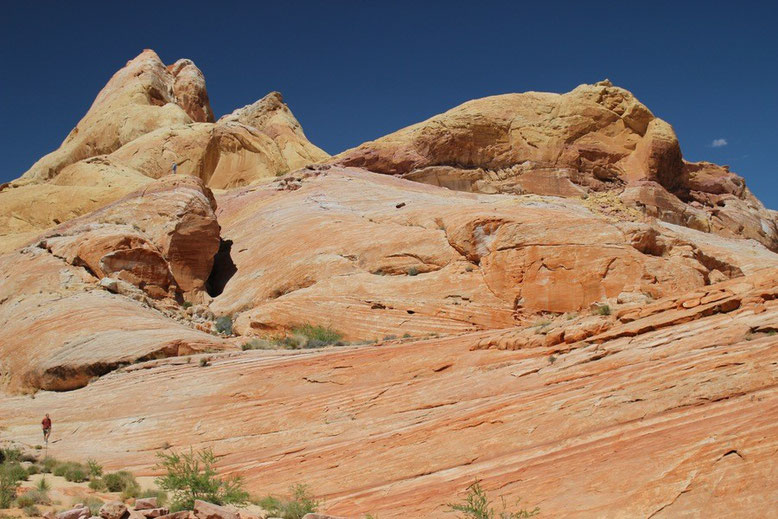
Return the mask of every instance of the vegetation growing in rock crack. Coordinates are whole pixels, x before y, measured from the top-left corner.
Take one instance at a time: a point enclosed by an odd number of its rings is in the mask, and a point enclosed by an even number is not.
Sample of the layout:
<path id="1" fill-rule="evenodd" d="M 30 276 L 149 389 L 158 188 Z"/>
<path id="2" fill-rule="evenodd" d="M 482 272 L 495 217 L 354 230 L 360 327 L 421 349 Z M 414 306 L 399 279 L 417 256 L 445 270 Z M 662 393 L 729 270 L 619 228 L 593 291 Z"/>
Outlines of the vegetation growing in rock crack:
<path id="1" fill-rule="evenodd" d="M 507 506 L 504 499 L 502 499 L 502 510 L 498 511 L 492 506 L 487 494 L 480 485 L 480 481 L 476 479 L 467 489 L 467 493 L 462 503 L 448 503 L 449 512 L 458 513 L 460 518 L 465 519 L 523 519 L 536 516 L 541 510 L 537 507 L 532 510 L 521 509 L 515 510 L 508 510 Z M 517 500 L 516 506 L 518 506 L 519 500 Z"/>
<path id="2" fill-rule="evenodd" d="M 255 503 L 274 516 L 280 517 L 283 519 L 300 519 L 309 513 L 315 513 L 322 504 L 313 495 L 307 485 L 301 484 L 296 484 L 290 488 L 290 492 L 291 496 L 288 500 L 273 496 L 268 496 Z"/>
<path id="3" fill-rule="evenodd" d="M 195 451 L 191 449 L 187 452 L 158 453 L 158 467 L 164 470 L 165 474 L 156 479 L 157 485 L 162 489 L 171 493 L 171 511 L 190 509 L 194 507 L 194 500 L 202 500 L 219 505 L 230 504 L 242 505 L 248 501 L 249 496 L 243 487 L 243 480 L 239 475 L 224 479 L 219 477 L 214 466 L 216 460 L 211 448 Z"/>
<path id="4" fill-rule="evenodd" d="M 232 316 L 228 315 L 224 315 L 217 318 L 215 322 L 215 328 L 218 333 L 225 335 L 233 335 L 233 323 Z"/>
<path id="5" fill-rule="evenodd" d="M 598 315 L 607 316 L 611 314 L 611 309 L 609 305 L 607 304 L 597 305 L 595 312 Z"/>
<path id="6" fill-rule="evenodd" d="M 243 351 L 265 349 L 309 349 L 318 348 L 331 345 L 341 346 L 346 344 L 342 339 L 342 333 L 327 326 L 307 324 L 294 325 L 287 335 L 265 338 L 254 338 L 242 344 L 241 348 Z"/>

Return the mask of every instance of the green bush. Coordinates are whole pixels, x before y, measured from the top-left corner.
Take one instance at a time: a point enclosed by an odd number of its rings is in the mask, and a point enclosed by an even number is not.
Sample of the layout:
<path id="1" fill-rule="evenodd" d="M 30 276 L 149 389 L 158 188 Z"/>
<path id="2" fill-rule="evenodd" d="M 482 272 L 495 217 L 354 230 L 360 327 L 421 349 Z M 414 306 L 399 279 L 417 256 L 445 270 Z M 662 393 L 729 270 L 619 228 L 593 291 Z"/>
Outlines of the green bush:
<path id="1" fill-rule="evenodd" d="M 407 272 L 408 276 L 414 276 L 418 275 L 419 272 L 417 268 L 415 267 L 410 267 Z"/>
<path id="2" fill-rule="evenodd" d="M 25 469 L 17 462 L 0 464 L 0 508 L 9 508 L 14 500 L 19 481 L 26 479 L 27 475 Z"/>
<path id="3" fill-rule="evenodd" d="M 539 508 L 529 511 L 522 509 L 515 511 L 507 511 L 504 499 L 502 503 L 502 510 L 498 513 L 492 506 L 485 491 L 481 488 L 479 480 L 474 480 L 476 481 L 467 488 L 468 492 L 465 498 L 464 502 L 456 504 L 451 503 L 447 504 L 450 512 L 459 513 L 462 519 L 523 519 L 532 517 L 539 514 Z"/>
<path id="4" fill-rule="evenodd" d="M 609 305 L 607 304 L 597 305 L 595 312 L 596 314 L 604 316 L 607 316 L 611 314 L 611 309 Z"/>
<path id="5" fill-rule="evenodd" d="M 228 315 L 224 315 L 217 318 L 215 322 L 215 328 L 218 333 L 225 335 L 232 335 L 233 331 L 233 325 L 232 316 Z"/>
<path id="6" fill-rule="evenodd" d="M 29 465 L 26 470 L 28 475 L 32 475 L 37 474 L 41 472 L 41 468 L 38 464 L 32 463 L 34 464 Z"/>
<path id="7" fill-rule="evenodd" d="M 137 498 L 156 498 L 158 506 L 163 507 L 167 505 L 169 497 L 167 493 L 162 490 L 150 489 L 145 490 L 141 491 Z"/>
<path id="8" fill-rule="evenodd" d="M 42 462 L 42 473 L 52 473 L 54 469 L 59 463 L 57 460 L 51 457 L 46 457 Z"/>
<path id="9" fill-rule="evenodd" d="M 87 467 L 89 474 L 90 479 L 97 478 L 101 477 L 103 473 L 103 468 L 96 460 L 92 459 L 87 459 Z"/>
<path id="10" fill-rule="evenodd" d="M 133 475 L 126 471 L 120 471 L 118 472 L 105 474 L 102 479 L 103 482 L 106 488 L 109 492 L 123 492 L 128 489 L 139 486 Z"/>
<path id="11" fill-rule="evenodd" d="M 314 513 L 320 508 L 320 502 L 314 498 L 307 485 L 301 484 L 297 484 L 290 489 L 291 497 L 288 501 L 272 496 L 268 496 L 258 501 L 257 504 L 270 513 L 283 519 L 300 519 L 309 513 Z"/>
<path id="12" fill-rule="evenodd" d="M 83 467 L 79 465 L 69 467 L 64 474 L 64 478 L 68 481 L 78 483 L 84 482 L 88 480 L 87 470 Z"/>
<path id="13" fill-rule="evenodd" d="M 241 477 L 237 476 L 227 479 L 218 478 L 214 467 L 215 463 L 215 457 L 211 449 L 204 449 L 196 452 L 190 448 L 189 453 L 158 453 L 158 468 L 165 470 L 165 475 L 157 478 L 156 483 L 161 489 L 172 493 L 171 510 L 193 509 L 195 499 L 199 499 L 219 505 L 230 504 L 240 505 L 248 501 L 249 495 L 243 488 L 243 481 Z"/>
<path id="14" fill-rule="evenodd" d="M 90 479 L 88 486 L 91 489 L 99 492 L 104 491 L 108 488 L 107 487 L 103 479 L 99 478 Z"/>
<path id="15" fill-rule="evenodd" d="M 47 479 L 46 479 L 44 475 L 36 484 L 36 489 L 42 492 L 46 492 L 46 491 L 50 490 L 51 487 Z"/>
<path id="16" fill-rule="evenodd" d="M 82 498 L 78 498 L 78 501 L 82 503 L 89 508 L 92 516 L 99 516 L 99 512 L 104 504 L 104 502 L 98 498 L 93 496 L 87 496 Z"/>
<path id="17" fill-rule="evenodd" d="M 26 516 L 31 517 L 41 517 L 41 514 L 42 515 L 40 511 L 36 506 L 32 505 L 28 505 L 28 506 L 23 507 L 23 512 Z"/>
<path id="18" fill-rule="evenodd" d="M 272 339 L 272 343 L 277 346 L 288 349 L 307 349 L 318 348 L 334 344 L 341 345 L 342 334 L 331 328 L 319 325 L 312 325 L 307 324 L 297 325 L 292 327 L 289 335 Z"/>
<path id="19" fill-rule="evenodd" d="M 5 463 L 12 462 L 18 462 L 23 461 L 23 456 L 22 451 L 18 448 L 14 447 L 10 447 L 5 449 L 2 449 L 3 459 Z"/>
<path id="20" fill-rule="evenodd" d="M 32 490 L 24 493 L 16 498 L 16 504 L 18 508 L 24 508 L 28 506 L 40 504 L 43 505 L 49 505 L 51 502 L 46 491 Z"/>
<path id="21" fill-rule="evenodd" d="M 259 350 L 272 349 L 273 345 L 270 341 L 258 338 L 254 338 L 243 344 L 240 348 L 244 351 L 251 350 Z"/>

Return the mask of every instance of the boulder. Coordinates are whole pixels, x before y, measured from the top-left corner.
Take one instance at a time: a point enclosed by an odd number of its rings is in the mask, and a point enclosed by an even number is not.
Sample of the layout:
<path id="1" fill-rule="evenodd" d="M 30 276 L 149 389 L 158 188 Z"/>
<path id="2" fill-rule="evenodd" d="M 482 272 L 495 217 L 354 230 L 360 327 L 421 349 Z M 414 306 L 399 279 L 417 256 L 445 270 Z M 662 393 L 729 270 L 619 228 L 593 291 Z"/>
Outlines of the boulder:
<path id="1" fill-rule="evenodd" d="M 123 503 L 119 501 L 113 501 L 104 504 L 100 509 L 99 514 L 102 519 L 124 519 L 128 515 L 128 511 L 127 506 Z"/>
<path id="2" fill-rule="evenodd" d="M 169 509 L 158 507 L 160 508 L 145 509 L 139 510 L 142 515 L 149 519 L 151 519 L 169 515 Z"/>
<path id="3" fill-rule="evenodd" d="M 158 508 L 157 501 L 157 497 L 149 497 L 147 498 L 139 498 L 135 500 L 134 507 L 135 510 L 148 510 Z"/>
<path id="4" fill-rule="evenodd" d="M 195 500 L 194 509 L 194 513 L 197 519 L 240 519 L 239 514 L 224 507 L 200 500 Z"/>
<path id="5" fill-rule="evenodd" d="M 56 519 L 86 519 L 91 517 L 91 513 L 89 508 L 85 506 L 79 506 L 77 505 L 73 508 L 68 510 L 62 511 L 56 514 Z"/>

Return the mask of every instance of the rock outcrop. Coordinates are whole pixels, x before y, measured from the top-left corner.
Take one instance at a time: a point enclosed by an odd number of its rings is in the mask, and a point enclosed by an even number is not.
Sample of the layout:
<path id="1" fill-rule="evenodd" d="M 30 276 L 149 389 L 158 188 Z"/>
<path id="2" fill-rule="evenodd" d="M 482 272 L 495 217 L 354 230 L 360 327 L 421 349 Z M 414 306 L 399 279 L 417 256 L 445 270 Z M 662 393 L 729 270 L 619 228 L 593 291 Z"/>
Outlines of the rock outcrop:
<path id="1" fill-rule="evenodd" d="M 593 85 L 582 85 L 564 95 L 534 92 L 494 96 L 468 102 L 430 119 L 342 153 L 333 160 L 339 164 L 358 167 L 458 190 L 488 193 L 530 193 L 568 197 L 581 197 L 593 192 L 616 191 L 629 206 L 661 219 L 708 232 L 755 239 L 773 250 L 778 250 L 778 220 L 748 191 L 742 178 L 723 167 L 708 163 L 688 163 L 683 160 L 679 142 L 671 126 L 655 116 L 628 91 L 604 81 Z"/>
<path id="2" fill-rule="evenodd" d="M 328 155 L 307 140 L 300 125 L 278 93 L 272 93 L 254 104 L 239 110 L 215 124 L 203 74 L 191 60 L 182 59 L 167 67 L 152 50 L 146 50 L 114 75 L 97 97 L 90 109 L 58 149 L 42 158 L 18 179 L 0 188 L 0 253 L 16 249 L 47 229 L 113 202 L 152 180 L 169 174 L 175 162 L 179 174 L 198 176 L 211 188 L 228 188 L 250 184 L 326 159 Z"/>
<path id="3" fill-rule="evenodd" d="M 234 314 L 237 332 L 244 335 L 276 334 L 306 322 L 338 328 L 350 340 L 380 339 L 390 334 L 418 336 L 511 326 L 533 319 L 538 312 L 576 312 L 596 302 L 615 302 L 619 296 L 659 298 L 692 290 L 771 265 L 777 265 L 778 256 L 756 243 L 725 239 L 649 219 L 633 222 L 607 217 L 584 201 L 536 196 L 481 195 L 451 191 L 355 169 L 334 167 L 308 169 L 270 184 L 232 191 L 220 196 L 218 213 L 223 239 L 231 242 L 231 258 L 237 270 L 210 306 L 218 314 Z"/>
<path id="4" fill-rule="evenodd" d="M 195 177 L 169 176 L 124 199 L 91 214 L 60 225 L 29 246 L 13 253 L 0 256 L 0 369 L 9 391 L 36 389 L 65 390 L 81 387 L 94 377 L 135 362 L 156 358 L 224 348 L 223 340 L 196 329 L 178 304 L 184 300 L 201 301 L 209 298 L 205 288 L 220 241 L 218 224 L 214 216 L 215 202 L 209 190 Z"/>

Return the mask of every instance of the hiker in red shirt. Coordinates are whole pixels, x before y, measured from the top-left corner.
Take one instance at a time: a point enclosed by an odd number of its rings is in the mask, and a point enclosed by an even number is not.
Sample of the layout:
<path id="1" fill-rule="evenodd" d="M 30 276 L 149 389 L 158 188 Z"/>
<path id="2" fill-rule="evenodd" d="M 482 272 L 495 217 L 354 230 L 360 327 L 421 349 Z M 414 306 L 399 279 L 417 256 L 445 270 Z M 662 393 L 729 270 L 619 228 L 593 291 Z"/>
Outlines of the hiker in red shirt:
<path id="1" fill-rule="evenodd" d="M 52 422 L 50 418 L 48 413 L 47 413 L 41 423 L 43 432 L 44 440 L 47 444 L 51 432 Z"/>

